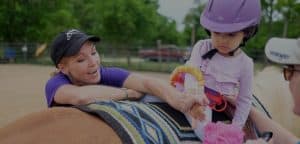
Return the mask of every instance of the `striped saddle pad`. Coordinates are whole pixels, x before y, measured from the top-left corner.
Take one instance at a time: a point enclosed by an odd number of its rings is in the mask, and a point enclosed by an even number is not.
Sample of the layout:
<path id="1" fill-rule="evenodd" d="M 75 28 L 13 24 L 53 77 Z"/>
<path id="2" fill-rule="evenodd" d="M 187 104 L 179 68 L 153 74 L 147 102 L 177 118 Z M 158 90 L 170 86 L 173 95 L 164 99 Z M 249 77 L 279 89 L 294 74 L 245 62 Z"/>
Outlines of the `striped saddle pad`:
<path id="1" fill-rule="evenodd" d="M 95 115 L 99 117 L 112 127 L 119 136 L 123 143 L 130 144 L 165 144 L 188 143 L 201 143 L 201 140 L 197 138 L 192 129 L 190 125 L 183 114 L 167 105 L 166 103 L 156 102 L 148 103 L 144 103 L 128 101 L 102 101 L 94 103 L 80 106 L 75 106 L 82 111 Z M 222 113 L 217 112 L 213 112 L 213 121 L 230 121 L 232 118 L 234 107 L 228 106 L 227 110 Z M 248 119 L 244 128 L 246 139 L 256 138 L 258 134 L 253 124 L 250 119 Z"/>

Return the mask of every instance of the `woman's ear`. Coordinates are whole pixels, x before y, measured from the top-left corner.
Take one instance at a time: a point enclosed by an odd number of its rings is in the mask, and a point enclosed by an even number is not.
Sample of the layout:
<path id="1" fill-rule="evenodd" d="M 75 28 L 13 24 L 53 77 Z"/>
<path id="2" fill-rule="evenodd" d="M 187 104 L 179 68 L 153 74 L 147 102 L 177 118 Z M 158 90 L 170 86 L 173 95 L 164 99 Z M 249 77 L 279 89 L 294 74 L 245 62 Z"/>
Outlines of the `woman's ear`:
<path id="1" fill-rule="evenodd" d="M 66 74 L 68 73 L 68 70 L 65 63 L 59 63 L 57 66 L 58 70 L 63 73 Z"/>

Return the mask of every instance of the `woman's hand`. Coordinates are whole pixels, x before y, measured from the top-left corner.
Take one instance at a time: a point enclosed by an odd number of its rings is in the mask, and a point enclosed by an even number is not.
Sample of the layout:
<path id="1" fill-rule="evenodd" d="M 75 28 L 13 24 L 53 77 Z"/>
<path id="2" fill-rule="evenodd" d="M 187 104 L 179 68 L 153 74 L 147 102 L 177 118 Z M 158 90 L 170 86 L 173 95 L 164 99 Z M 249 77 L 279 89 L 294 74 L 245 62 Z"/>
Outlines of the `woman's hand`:
<path id="1" fill-rule="evenodd" d="M 190 89 L 185 92 L 186 93 L 185 96 L 192 97 L 194 96 L 200 100 L 200 104 L 194 104 L 191 108 L 189 112 L 189 114 L 192 118 L 191 117 L 192 123 L 192 128 L 196 128 L 198 124 L 199 121 L 204 121 L 206 117 L 205 113 L 205 109 L 209 102 L 206 96 L 203 91 L 204 90 L 199 90 L 199 88 L 197 89 Z"/>
<path id="2" fill-rule="evenodd" d="M 204 113 L 205 107 L 209 104 L 209 100 L 208 99 L 204 93 L 203 90 L 199 90 L 200 88 L 196 89 L 190 89 L 186 90 L 184 96 L 187 97 L 195 97 L 199 99 L 200 101 L 200 103 L 198 104 L 196 104 L 192 106 L 190 111 L 189 113 L 194 119 L 199 120 L 201 121 L 205 119 L 205 115 Z"/>
<path id="3" fill-rule="evenodd" d="M 132 100 L 136 101 L 141 99 L 144 95 L 145 94 L 131 89 L 126 89 L 125 91 L 127 92 L 128 98 L 127 97 L 128 100 Z M 126 100 L 126 98 L 124 99 Z"/>
<path id="4" fill-rule="evenodd" d="M 205 106 L 198 104 L 194 104 L 196 105 L 192 106 L 191 111 L 190 110 L 189 114 L 192 118 L 191 119 L 192 122 L 191 125 L 194 130 L 197 126 L 199 121 L 200 121 L 200 122 L 205 120 L 206 116 L 205 111 Z"/>
<path id="5" fill-rule="evenodd" d="M 203 99 L 199 98 L 199 96 L 192 94 L 188 93 L 184 93 L 178 92 L 177 95 L 172 97 L 172 99 L 168 99 L 168 101 L 167 102 L 174 108 L 182 112 L 183 113 L 190 113 L 193 107 L 197 105 L 204 106 L 208 104 L 208 100 Z"/>

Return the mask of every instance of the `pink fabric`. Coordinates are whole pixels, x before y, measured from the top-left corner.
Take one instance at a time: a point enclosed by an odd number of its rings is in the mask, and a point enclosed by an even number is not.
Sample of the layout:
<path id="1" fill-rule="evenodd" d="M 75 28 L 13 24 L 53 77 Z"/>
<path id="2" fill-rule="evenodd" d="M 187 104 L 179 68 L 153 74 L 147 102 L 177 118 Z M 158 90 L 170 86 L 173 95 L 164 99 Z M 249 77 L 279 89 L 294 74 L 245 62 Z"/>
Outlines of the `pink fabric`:
<path id="1" fill-rule="evenodd" d="M 244 132 L 237 125 L 233 124 L 225 124 L 221 122 L 214 123 L 210 122 L 204 128 L 204 136 L 203 143 L 206 144 L 242 144 L 244 139 Z"/>

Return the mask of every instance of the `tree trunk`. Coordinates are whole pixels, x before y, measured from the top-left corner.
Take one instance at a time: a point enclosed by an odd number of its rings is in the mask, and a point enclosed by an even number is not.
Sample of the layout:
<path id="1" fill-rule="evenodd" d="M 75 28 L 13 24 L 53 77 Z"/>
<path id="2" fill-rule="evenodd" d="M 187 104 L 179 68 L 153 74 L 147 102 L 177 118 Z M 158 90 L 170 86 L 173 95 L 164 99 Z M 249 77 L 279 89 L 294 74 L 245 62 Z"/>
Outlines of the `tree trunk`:
<path id="1" fill-rule="evenodd" d="M 273 17 L 274 5 L 273 7 L 274 3 L 274 0 L 270 0 L 269 7 L 270 8 L 268 16 L 268 26 L 269 30 L 267 31 L 269 31 L 268 35 L 268 39 L 270 39 L 271 38 L 273 34 L 272 33 L 272 25 L 273 19 L 272 15 Z M 264 63 L 267 65 L 269 63 L 267 58 L 265 54 L 264 56 Z"/>
<path id="2" fill-rule="evenodd" d="M 282 37 L 287 37 L 288 27 L 288 19 L 286 18 L 285 17 L 284 24 Z"/>
<path id="3" fill-rule="evenodd" d="M 195 34 L 196 28 L 195 30 L 195 25 L 193 23 L 191 34 L 191 46 L 192 48 L 195 42 Z"/>
<path id="4" fill-rule="evenodd" d="M 129 67 L 131 65 L 131 61 L 130 50 L 126 50 L 126 54 L 127 64 Z"/>

